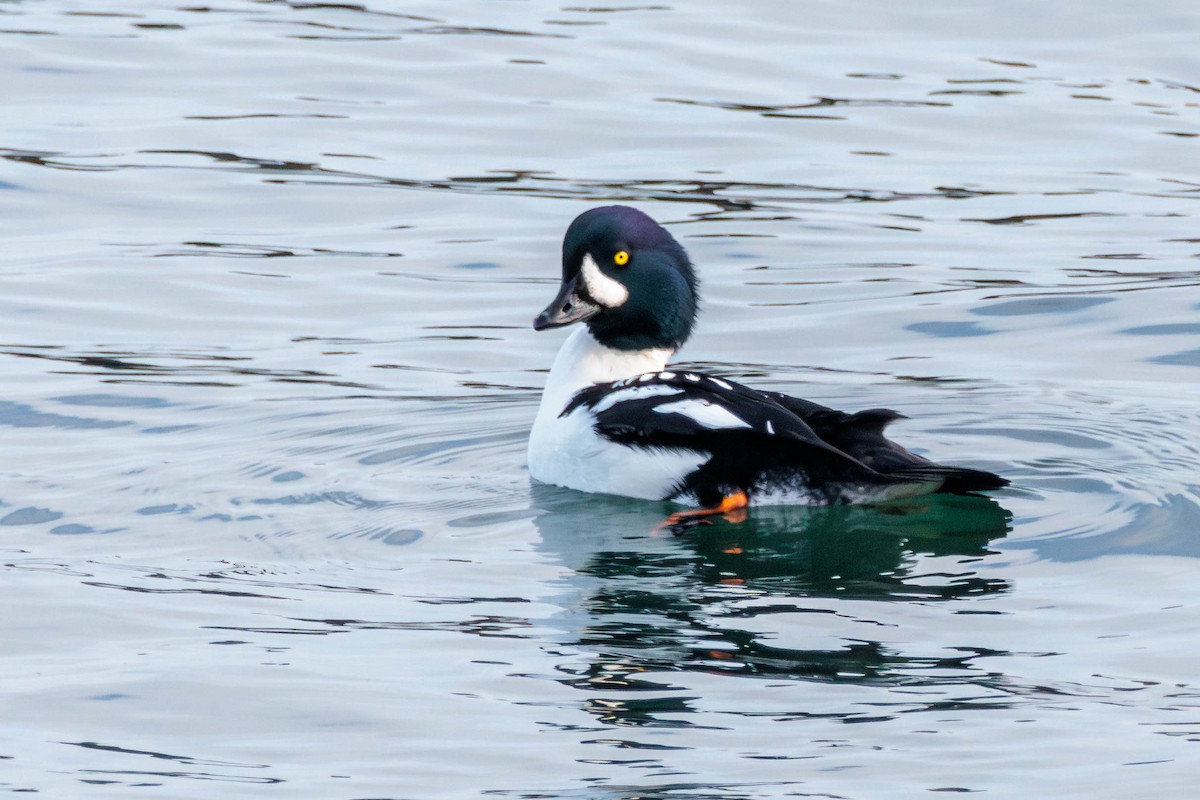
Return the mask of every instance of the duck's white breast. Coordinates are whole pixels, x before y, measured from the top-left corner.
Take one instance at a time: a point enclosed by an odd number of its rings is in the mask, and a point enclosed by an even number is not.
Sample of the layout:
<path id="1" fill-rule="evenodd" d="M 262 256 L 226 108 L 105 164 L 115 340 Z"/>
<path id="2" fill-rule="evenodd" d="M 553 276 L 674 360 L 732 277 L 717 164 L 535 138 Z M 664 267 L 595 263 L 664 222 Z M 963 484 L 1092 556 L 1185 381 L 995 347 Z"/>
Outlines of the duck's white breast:
<path id="1" fill-rule="evenodd" d="M 581 405 L 565 416 L 559 416 L 577 392 L 597 383 L 606 383 L 664 369 L 670 350 L 620 352 L 599 345 L 585 328 L 579 328 L 567 339 L 555 360 L 530 437 L 528 455 L 530 475 L 538 481 L 589 492 L 614 494 L 644 499 L 666 499 L 673 495 L 684 477 L 708 459 L 708 454 L 684 450 L 633 447 L 614 443 L 595 432 L 593 412 Z M 616 394 L 650 390 L 661 392 L 665 387 L 630 387 Z"/>
<path id="2" fill-rule="evenodd" d="M 660 448 L 641 448 L 614 443 L 596 433 L 591 412 L 582 406 L 538 430 L 531 437 L 529 455 L 530 474 L 537 480 L 582 491 L 613 494 L 645 499 L 662 500 L 673 496 L 683 478 L 707 460 L 709 455 L 691 451 Z"/>

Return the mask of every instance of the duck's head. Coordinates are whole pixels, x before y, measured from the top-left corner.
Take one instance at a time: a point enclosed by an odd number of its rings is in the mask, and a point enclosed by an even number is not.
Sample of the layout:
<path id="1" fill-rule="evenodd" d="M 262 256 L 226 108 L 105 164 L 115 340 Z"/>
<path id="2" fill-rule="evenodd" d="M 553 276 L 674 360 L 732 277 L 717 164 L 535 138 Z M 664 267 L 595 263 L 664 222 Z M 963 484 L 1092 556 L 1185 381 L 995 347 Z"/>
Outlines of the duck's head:
<path id="1" fill-rule="evenodd" d="M 690 336 L 697 310 L 697 279 L 686 253 L 670 233 L 647 215 L 631 207 L 615 205 L 590 209 L 573 220 L 564 237 L 562 256 L 562 284 L 555 299 L 532 323 L 536 331 L 585 321 L 595 340 L 617 350 L 676 349 Z"/>

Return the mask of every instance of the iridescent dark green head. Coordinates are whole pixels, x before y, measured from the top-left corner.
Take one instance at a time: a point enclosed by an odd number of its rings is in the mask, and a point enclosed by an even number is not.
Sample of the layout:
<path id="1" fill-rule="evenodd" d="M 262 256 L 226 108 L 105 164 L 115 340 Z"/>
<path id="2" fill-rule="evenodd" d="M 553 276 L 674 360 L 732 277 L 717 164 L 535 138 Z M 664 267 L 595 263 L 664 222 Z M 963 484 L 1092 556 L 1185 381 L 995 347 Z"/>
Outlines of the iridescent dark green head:
<path id="1" fill-rule="evenodd" d="M 534 329 L 542 330 L 585 320 L 597 342 L 620 351 L 662 348 L 678 349 L 690 335 L 698 308 L 698 281 L 685 251 L 666 229 L 642 212 L 628 206 L 606 206 L 588 210 L 573 220 L 564 237 L 562 259 L 562 284 L 555 300 L 534 320 Z"/>

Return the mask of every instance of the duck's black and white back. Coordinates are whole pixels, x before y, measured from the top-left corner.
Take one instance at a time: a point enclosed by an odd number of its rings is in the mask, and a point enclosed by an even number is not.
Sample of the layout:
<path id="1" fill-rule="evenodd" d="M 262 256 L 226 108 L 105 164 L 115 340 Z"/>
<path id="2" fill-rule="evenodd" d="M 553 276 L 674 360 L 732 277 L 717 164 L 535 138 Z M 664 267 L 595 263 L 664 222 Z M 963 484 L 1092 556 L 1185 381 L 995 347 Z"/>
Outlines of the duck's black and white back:
<path id="1" fill-rule="evenodd" d="M 885 439 L 882 428 L 901 415 L 881 408 L 850 415 L 777 392 L 762 392 L 718 377 L 668 369 L 667 361 L 690 335 L 698 307 L 697 280 L 684 250 L 665 229 L 637 209 L 610 205 L 585 212 L 572 223 L 564 237 L 562 284 L 557 297 L 533 323 L 538 330 L 585 321 L 563 344 L 551 370 L 529 441 L 529 469 L 535 480 L 585 491 L 714 506 L 734 494 L 755 503 L 822 504 L 838 502 L 871 502 L 939 491 L 965 492 L 999 488 L 1008 482 L 989 472 L 937 465 Z"/>

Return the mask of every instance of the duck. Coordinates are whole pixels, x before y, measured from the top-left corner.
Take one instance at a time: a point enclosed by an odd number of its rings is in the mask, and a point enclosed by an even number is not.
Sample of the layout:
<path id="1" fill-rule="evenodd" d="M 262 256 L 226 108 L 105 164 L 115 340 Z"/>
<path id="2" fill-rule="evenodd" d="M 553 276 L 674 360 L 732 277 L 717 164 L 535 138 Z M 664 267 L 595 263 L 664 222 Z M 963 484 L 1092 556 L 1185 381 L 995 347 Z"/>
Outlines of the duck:
<path id="1" fill-rule="evenodd" d="M 883 407 L 848 413 L 775 391 L 756 390 L 724 377 L 668 366 L 671 359 L 692 334 L 699 310 L 699 280 L 688 254 L 668 230 L 640 210 L 620 204 L 587 209 L 571 222 L 562 241 L 561 283 L 554 299 L 533 321 L 535 331 L 578 325 L 561 346 L 549 372 L 528 442 L 528 468 L 533 480 L 580 491 L 675 503 L 694 508 L 670 515 L 669 523 L 743 510 L 752 505 L 817 505 L 877 503 L 933 493 L 965 494 L 1000 489 L 1010 482 L 986 470 L 938 464 L 886 438 L 884 428 L 904 415 Z"/>

